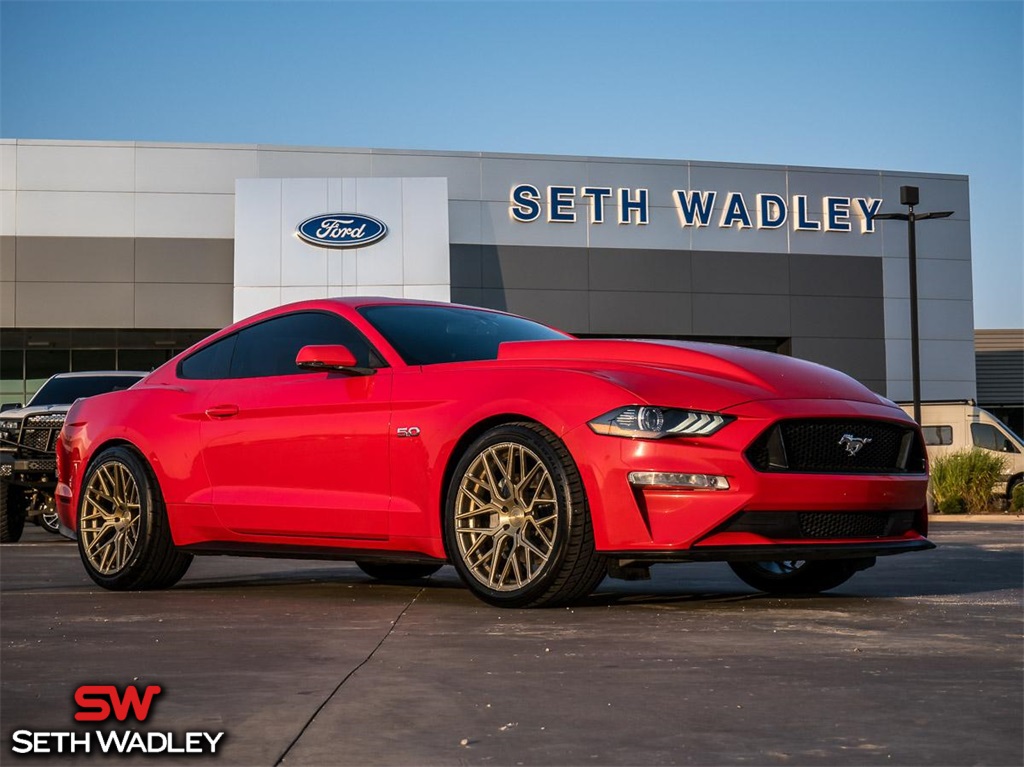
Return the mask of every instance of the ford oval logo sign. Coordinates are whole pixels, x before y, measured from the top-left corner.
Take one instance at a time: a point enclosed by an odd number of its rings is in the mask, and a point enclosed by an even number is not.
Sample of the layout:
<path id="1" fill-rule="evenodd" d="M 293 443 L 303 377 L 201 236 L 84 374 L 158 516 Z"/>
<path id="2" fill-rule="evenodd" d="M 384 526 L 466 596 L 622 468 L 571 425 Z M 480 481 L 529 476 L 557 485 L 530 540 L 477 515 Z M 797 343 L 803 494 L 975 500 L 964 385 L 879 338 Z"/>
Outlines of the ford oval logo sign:
<path id="1" fill-rule="evenodd" d="M 367 246 L 382 239 L 388 234 L 388 227 L 383 221 L 367 215 L 344 213 L 334 213 L 310 217 L 298 225 L 296 232 L 301 239 L 313 245 L 336 248 L 348 248 Z"/>

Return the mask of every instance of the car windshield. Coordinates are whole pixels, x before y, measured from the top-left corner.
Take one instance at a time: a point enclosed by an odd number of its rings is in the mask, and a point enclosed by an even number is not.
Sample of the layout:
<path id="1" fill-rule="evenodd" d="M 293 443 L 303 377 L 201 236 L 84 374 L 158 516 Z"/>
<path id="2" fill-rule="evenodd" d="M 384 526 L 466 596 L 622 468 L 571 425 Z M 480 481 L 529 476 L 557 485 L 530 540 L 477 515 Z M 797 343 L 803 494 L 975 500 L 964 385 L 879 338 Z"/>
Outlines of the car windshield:
<path id="1" fill-rule="evenodd" d="M 105 375 L 101 376 L 74 376 L 53 378 L 47 381 L 36 393 L 29 402 L 29 406 L 41 406 L 71 404 L 77 399 L 128 388 L 140 380 L 140 376 L 132 375 Z"/>
<path id="2" fill-rule="evenodd" d="M 396 304 L 364 307 L 358 310 L 386 339 L 408 365 L 420 365 L 496 359 L 499 343 L 511 341 L 564 340 L 572 337 L 524 318 L 481 310 L 441 306 Z"/>

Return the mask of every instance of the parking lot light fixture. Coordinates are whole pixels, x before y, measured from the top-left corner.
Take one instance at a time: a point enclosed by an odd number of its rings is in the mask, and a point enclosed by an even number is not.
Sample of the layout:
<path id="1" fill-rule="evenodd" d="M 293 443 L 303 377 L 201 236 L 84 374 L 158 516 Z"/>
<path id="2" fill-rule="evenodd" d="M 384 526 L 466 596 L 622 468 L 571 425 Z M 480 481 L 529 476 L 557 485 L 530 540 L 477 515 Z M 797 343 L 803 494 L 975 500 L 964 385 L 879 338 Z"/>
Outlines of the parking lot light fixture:
<path id="1" fill-rule="evenodd" d="M 913 401 L 914 421 L 921 424 L 921 396 L 918 307 L 916 233 L 916 221 L 947 218 L 953 215 L 954 211 L 945 211 L 922 213 L 915 212 L 915 207 L 919 202 L 919 188 L 915 186 L 900 186 L 900 203 L 908 207 L 908 213 L 879 213 L 872 217 L 876 220 L 898 220 L 908 222 L 909 287 L 910 293 L 910 318 Z"/>

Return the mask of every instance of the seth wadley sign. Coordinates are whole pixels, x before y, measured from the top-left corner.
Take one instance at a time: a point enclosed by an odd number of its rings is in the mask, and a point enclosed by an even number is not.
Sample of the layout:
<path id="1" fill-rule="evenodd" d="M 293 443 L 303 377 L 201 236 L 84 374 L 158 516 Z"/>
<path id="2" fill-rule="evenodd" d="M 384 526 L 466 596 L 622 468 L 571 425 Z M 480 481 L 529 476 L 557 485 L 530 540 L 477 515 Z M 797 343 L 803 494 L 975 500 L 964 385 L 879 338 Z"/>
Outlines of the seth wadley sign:
<path id="1" fill-rule="evenodd" d="M 729 192 L 721 196 L 724 201 L 719 214 L 715 214 L 716 203 L 720 198 L 718 191 L 673 190 L 673 199 L 681 227 L 703 227 L 715 224 L 721 228 L 756 229 L 781 229 L 790 221 L 794 231 L 852 232 L 856 218 L 861 234 L 875 233 L 874 218 L 883 203 L 882 198 L 830 196 L 822 197 L 822 213 L 819 218 L 809 212 L 807 195 L 794 194 L 788 198 L 774 193 L 757 193 L 752 208 L 741 192 Z M 518 184 L 511 188 L 509 214 L 514 222 L 528 223 L 540 220 L 543 202 L 546 203 L 547 221 L 551 223 L 575 223 L 577 219 L 576 202 L 588 205 L 590 224 L 603 224 L 613 216 L 619 224 L 647 225 L 650 212 L 648 188 L 618 188 L 591 186 L 547 186 L 545 195 L 532 184 Z M 617 212 L 608 210 L 610 204 L 616 204 Z"/>

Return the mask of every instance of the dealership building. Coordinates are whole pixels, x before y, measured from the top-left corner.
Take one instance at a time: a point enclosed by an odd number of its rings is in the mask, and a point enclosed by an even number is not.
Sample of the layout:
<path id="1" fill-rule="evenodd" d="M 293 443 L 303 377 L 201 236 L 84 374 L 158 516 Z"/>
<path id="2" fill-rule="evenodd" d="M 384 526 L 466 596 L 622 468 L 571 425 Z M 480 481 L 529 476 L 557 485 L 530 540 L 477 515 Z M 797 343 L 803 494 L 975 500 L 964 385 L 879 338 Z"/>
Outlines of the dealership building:
<path id="1" fill-rule="evenodd" d="M 212 331 L 265 308 L 306 298 L 352 295 L 402 296 L 463 303 L 520 313 L 583 336 L 700 339 L 766 349 L 837 367 L 894 400 L 911 398 L 910 323 L 906 223 L 873 219 L 878 212 L 901 212 L 899 186 L 918 186 L 923 210 L 952 210 L 953 216 L 918 226 L 922 393 L 925 399 L 976 398 L 968 178 L 956 175 L 667 160 L 395 150 L 2 139 L 0 143 L 0 355 L 3 401 L 22 401 L 54 372 L 90 369 L 150 369 Z M 384 224 L 383 235 L 360 247 L 332 247 L 331 234 L 355 229 L 368 218 Z M 299 225 L 316 216 L 324 246 L 298 236 Z"/>

